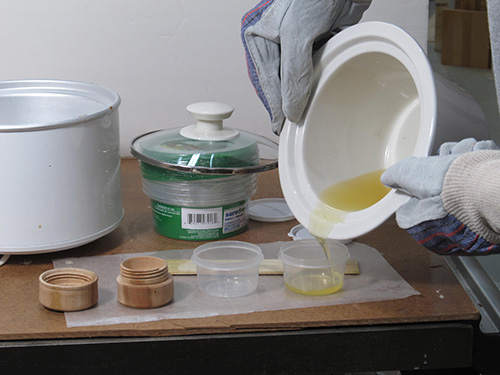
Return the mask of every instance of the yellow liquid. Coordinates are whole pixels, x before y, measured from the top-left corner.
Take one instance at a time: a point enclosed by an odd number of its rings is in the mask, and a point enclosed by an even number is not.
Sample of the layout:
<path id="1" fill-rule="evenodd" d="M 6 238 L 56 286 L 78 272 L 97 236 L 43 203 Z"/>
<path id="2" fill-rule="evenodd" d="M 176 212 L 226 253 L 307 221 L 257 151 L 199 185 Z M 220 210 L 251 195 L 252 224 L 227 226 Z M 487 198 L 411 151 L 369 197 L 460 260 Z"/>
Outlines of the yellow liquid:
<path id="1" fill-rule="evenodd" d="M 337 183 L 327 188 L 320 193 L 320 199 L 328 206 L 335 209 L 346 212 L 363 210 L 373 205 L 382 199 L 391 189 L 380 183 L 380 178 L 384 170 L 378 170 L 354 178 Z"/>
<path id="2" fill-rule="evenodd" d="M 326 239 L 334 225 L 343 221 L 347 212 L 357 211 L 366 209 L 379 201 L 391 190 L 380 182 L 380 177 L 384 170 L 378 170 L 346 180 L 334 184 L 322 191 L 319 195 L 321 202 L 311 214 L 308 230 L 314 236 L 319 239 Z"/>
<path id="3" fill-rule="evenodd" d="M 343 285 L 343 280 L 344 276 L 337 272 L 333 272 L 330 268 L 329 272 L 309 270 L 308 271 L 304 271 L 290 277 L 290 279 L 285 281 L 285 284 L 287 288 L 296 293 L 306 295 L 317 296 L 331 294 L 341 289 Z"/>

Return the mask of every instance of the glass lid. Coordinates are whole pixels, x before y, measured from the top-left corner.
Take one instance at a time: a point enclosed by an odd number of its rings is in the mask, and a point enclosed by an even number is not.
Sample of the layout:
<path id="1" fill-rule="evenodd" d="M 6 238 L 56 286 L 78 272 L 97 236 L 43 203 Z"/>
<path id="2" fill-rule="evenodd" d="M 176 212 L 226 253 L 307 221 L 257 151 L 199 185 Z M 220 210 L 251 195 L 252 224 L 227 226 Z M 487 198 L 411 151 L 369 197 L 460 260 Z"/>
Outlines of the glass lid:
<path id="1" fill-rule="evenodd" d="M 249 132 L 223 127 L 223 120 L 229 117 L 233 112 L 233 108 L 227 104 L 214 102 L 193 103 L 187 107 L 188 112 L 197 120 L 197 124 L 185 127 L 155 131 L 139 136 L 132 141 L 131 148 L 131 154 L 142 162 L 161 168 L 169 170 L 202 174 L 240 174 L 261 172 L 276 168 L 278 164 L 278 144 L 264 137 L 253 134 Z"/>

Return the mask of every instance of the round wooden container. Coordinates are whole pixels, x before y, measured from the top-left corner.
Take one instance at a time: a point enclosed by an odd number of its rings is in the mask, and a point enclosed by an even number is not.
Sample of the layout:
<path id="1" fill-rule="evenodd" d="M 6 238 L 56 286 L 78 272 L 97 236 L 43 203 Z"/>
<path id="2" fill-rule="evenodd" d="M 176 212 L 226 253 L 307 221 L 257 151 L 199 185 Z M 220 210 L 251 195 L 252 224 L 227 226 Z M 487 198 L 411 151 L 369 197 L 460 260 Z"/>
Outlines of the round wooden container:
<path id="1" fill-rule="evenodd" d="M 75 268 L 61 268 L 46 271 L 39 276 L 39 299 L 42 305 L 50 309 L 58 311 L 77 311 L 89 308 L 97 303 L 98 297 L 98 278 L 96 274 L 90 270 Z"/>
<path id="2" fill-rule="evenodd" d="M 125 260 L 120 266 L 120 274 L 117 278 L 117 289 L 118 301 L 122 304 L 128 307 L 145 309 L 163 306 L 172 300 L 174 296 L 174 287 L 173 278 L 168 271 L 167 262 L 159 257 L 136 257 Z"/>

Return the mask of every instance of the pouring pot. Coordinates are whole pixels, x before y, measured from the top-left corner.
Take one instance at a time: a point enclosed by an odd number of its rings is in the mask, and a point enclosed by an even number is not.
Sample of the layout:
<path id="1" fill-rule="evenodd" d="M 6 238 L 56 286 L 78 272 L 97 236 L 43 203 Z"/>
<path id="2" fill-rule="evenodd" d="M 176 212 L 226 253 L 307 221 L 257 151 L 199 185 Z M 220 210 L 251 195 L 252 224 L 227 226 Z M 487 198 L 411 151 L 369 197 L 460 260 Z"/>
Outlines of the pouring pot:
<path id="1" fill-rule="evenodd" d="M 489 131 L 484 114 L 476 101 L 467 93 L 433 73 L 427 57 L 416 41 L 405 31 L 393 25 L 379 22 L 367 22 L 355 25 L 334 36 L 315 56 L 313 89 L 304 116 L 298 123 L 286 122 L 280 137 L 279 158 L 280 179 L 286 201 L 298 221 L 308 229 L 311 222 L 311 213 L 321 205 L 320 193 L 330 186 L 375 171 L 382 171 L 406 157 L 423 157 L 437 153 L 439 146 L 446 141 L 459 141 L 470 136 L 480 140 L 489 138 Z M 332 225 L 327 238 L 339 240 L 350 240 L 367 233 L 381 224 L 411 198 L 407 195 L 392 190 L 379 201 L 364 209 L 346 212 L 341 221 Z M 370 187 L 365 187 L 364 194 L 370 194 Z"/>
<path id="2" fill-rule="evenodd" d="M 70 81 L 43 80 L 0 81 L 0 254 L 29 254 L 58 251 L 79 246 L 101 237 L 115 229 L 121 222 L 123 214 L 120 180 L 119 133 L 118 109 L 121 98 L 113 91 L 95 84 Z"/>

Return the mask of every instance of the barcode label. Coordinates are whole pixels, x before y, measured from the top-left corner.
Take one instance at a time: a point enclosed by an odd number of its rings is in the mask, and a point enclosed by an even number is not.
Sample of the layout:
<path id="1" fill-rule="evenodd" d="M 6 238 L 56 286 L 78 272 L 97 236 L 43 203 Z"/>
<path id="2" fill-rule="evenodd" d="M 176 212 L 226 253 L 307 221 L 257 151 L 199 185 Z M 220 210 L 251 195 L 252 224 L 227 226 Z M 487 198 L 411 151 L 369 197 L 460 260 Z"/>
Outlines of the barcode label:
<path id="1" fill-rule="evenodd" d="M 218 213 L 197 213 L 195 214 L 191 213 L 186 216 L 188 217 L 187 218 L 188 224 L 213 224 L 218 222 L 219 221 L 219 217 Z"/>
<path id="2" fill-rule="evenodd" d="M 182 228 L 187 229 L 209 229 L 222 228 L 222 208 L 198 209 L 186 208 L 182 208 Z"/>

